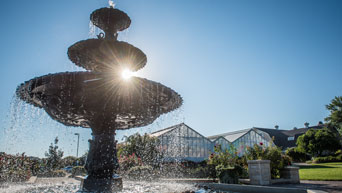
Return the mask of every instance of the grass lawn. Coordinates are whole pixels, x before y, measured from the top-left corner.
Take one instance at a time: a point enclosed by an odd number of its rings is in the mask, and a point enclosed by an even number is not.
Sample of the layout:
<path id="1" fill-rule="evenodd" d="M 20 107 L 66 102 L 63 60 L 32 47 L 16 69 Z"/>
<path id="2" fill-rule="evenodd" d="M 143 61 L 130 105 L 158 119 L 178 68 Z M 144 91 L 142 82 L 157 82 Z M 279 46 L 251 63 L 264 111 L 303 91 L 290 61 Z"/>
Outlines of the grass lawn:
<path id="1" fill-rule="evenodd" d="M 299 174 L 300 176 L 300 180 L 342 180 L 342 162 L 338 162 L 334 163 L 327 163 L 313 164 L 306 166 L 300 166 Z"/>

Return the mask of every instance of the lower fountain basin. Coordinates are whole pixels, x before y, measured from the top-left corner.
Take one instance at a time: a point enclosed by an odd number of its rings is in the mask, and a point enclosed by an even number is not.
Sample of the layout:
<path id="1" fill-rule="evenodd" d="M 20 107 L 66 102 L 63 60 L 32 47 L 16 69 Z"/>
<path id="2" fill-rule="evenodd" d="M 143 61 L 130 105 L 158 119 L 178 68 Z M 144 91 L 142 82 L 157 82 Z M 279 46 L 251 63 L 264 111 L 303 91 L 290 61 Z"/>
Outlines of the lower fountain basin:
<path id="1" fill-rule="evenodd" d="M 173 110 L 179 107 L 182 103 L 182 98 L 173 90 L 159 83 L 142 78 L 134 77 L 127 81 L 114 74 L 89 72 L 66 72 L 62 73 L 50 74 L 32 79 L 18 86 L 16 93 L 19 98 L 35 106 L 42 108 L 54 119 L 68 126 L 94 127 L 99 122 L 106 120 L 110 120 L 111 124 L 115 125 L 115 129 L 126 129 L 144 126 L 150 124 L 162 114 Z"/>
<path id="2" fill-rule="evenodd" d="M 0 192 L 4 192 L 19 193 L 26 192 L 35 193 L 48 192 L 69 193 L 82 192 L 87 193 L 84 191 L 80 191 L 80 183 L 72 179 L 65 178 L 65 180 L 61 182 L 55 182 L 54 183 L 55 179 L 51 179 L 47 182 L 44 183 L 38 182 L 34 184 L 8 184 L 1 187 L 0 185 Z M 169 192 L 181 193 L 187 191 L 193 191 L 198 192 L 199 188 L 192 184 L 170 183 L 155 181 L 157 182 L 135 181 L 127 181 L 125 180 L 123 184 L 123 189 L 119 192 L 124 193 L 143 193 L 147 192 L 152 193 L 171 193 Z M 200 193 L 206 193 L 201 191 Z"/>

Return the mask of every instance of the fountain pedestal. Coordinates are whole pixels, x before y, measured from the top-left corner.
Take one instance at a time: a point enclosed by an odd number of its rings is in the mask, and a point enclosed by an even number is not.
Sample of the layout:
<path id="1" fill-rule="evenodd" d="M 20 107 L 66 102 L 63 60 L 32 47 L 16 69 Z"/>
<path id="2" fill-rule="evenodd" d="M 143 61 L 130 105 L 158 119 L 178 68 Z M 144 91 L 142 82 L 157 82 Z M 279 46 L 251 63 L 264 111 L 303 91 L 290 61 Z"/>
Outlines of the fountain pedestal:
<path id="1" fill-rule="evenodd" d="M 122 188 L 122 179 L 117 175 L 115 175 L 115 171 L 118 169 L 119 165 L 118 165 L 115 136 L 113 132 L 112 133 L 108 132 L 108 133 L 97 134 L 93 134 L 93 140 L 89 140 L 90 144 L 90 147 L 85 167 L 89 175 L 83 180 L 82 187 L 82 191 L 95 192 L 111 192 L 120 191 Z"/>

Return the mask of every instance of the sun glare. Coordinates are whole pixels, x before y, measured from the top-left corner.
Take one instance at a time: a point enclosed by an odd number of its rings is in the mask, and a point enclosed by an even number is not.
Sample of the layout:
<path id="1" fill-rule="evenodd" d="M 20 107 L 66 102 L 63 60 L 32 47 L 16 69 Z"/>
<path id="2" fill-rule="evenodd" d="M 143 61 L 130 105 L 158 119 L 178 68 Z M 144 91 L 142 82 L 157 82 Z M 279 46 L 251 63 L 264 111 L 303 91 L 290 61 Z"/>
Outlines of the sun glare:
<path id="1" fill-rule="evenodd" d="M 134 76 L 135 73 L 129 70 L 129 69 L 125 69 L 123 70 L 121 75 L 124 80 L 128 80 L 133 76 Z"/>

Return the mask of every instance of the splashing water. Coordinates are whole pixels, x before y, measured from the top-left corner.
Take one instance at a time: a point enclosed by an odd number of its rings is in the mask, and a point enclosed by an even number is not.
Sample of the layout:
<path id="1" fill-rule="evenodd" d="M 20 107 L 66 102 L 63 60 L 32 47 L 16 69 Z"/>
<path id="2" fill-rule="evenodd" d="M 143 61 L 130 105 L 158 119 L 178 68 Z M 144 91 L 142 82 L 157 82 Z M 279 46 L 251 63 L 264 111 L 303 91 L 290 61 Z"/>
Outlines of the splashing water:
<path id="1" fill-rule="evenodd" d="M 70 155 L 70 154 L 74 155 L 76 150 L 74 147 L 75 142 L 71 142 L 72 138 L 74 132 L 78 132 L 78 128 L 67 127 L 60 123 L 53 120 L 43 109 L 35 107 L 21 100 L 14 94 L 11 101 L 7 118 L 4 123 L 3 135 L 0 135 L 0 152 L 6 152 L 10 154 L 13 154 L 25 152 L 30 156 L 37 156 L 41 157 L 48 148 L 49 145 L 56 136 L 60 139 L 63 144 L 61 147 L 65 154 Z M 90 135 L 90 131 L 84 131 Z M 40 137 L 43 133 L 44 137 Z"/>
<path id="2" fill-rule="evenodd" d="M 61 183 L 60 179 L 54 178 L 49 179 L 44 179 L 45 182 L 39 182 L 32 184 L 24 184 L 26 183 L 19 184 L 15 183 L 11 184 L 7 184 L 1 187 L 0 188 L 0 192 L 8 192 L 19 193 L 24 192 L 33 193 L 48 192 L 61 193 L 65 193 L 78 192 L 79 188 L 79 181 L 74 180 L 69 178 L 63 178 L 63 181 Z M 192 184 L 180 183 L 169 182 L 159 181 L 155 182 L 137 181 L 125 181 L 123 185 L 123 190 L 119 192 L 126 193 L 142 193 L 146 192 L 155 193 L 168 193 L 173 192 L 177 193 L 189 191 L 194 191 L 197 193 L 215 193 L 215 191 L 205 191 L 199 188 Z"/>
<path id="3" fill-rule="evenodd" d="M 143 135 L 145 133 L 151 133 L 180 123 L 185 123 L 184 106 L 181 106 L 181 107 L 173 111 L 166 114 L 163 114 L 158 118 L 151 124 L 145 127 L 133 128 L 126 130 L 117 130 L 116 133 L 116 139 L 120 142 L 124 141 L 126 136 L 127 137 L 136 133 L 139 133 Z"/>
<path id="4" fill-rule="evenodd" d="M 96 36 L 96 26 L 91 22 L 93 21 L 89 21 L 89 31 L 88 36 L 91 38 L 95 38 Z"/>
<path id="5" fill-rule="evenodd" d="M 110 7 L 114 8 L 115 6 L 114 2 L 111 0 L 108 1 Z"/>

